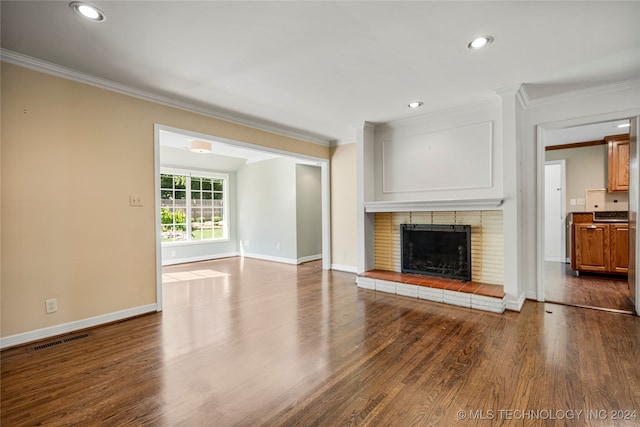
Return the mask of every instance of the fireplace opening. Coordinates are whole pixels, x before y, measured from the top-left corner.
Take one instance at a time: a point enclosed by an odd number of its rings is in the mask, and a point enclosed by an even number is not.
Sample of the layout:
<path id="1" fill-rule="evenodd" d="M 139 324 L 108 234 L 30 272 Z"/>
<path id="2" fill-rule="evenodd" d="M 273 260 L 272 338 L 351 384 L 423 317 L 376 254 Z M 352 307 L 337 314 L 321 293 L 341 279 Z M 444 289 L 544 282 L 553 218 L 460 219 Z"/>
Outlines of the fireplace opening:
<path id="1" fill-rule="evenodd" d="M 471 225 L 449 225 L 401 224 L 401 263 L 402 273 L 413 273 L 471 281 Z"/>

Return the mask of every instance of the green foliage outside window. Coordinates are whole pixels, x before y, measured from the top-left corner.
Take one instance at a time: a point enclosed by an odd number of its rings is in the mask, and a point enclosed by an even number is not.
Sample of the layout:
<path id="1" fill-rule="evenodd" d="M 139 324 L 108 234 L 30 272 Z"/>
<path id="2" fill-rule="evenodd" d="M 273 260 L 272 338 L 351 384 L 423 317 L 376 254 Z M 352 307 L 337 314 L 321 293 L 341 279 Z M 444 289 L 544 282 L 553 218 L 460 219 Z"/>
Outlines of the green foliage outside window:
<path id="1" fill-rule="evenodd" d="M 225 196 L 224 192 L 225 178 L 205 177 L 183 174 L 162 173 L 161 178 L 160 192 L 161 198 L 161 226 L 163 242 L 190 241 L 196 241 L 225 238 L 226 233 L 226 225 L 223 221 Z M 190 219 L 188 224 L 186 218 Z"/>
<path id="2" fill-rule="evenodd" d="M 161 215 L 162 231 L 177 230 L 186 231 L 186 214 L 180 211 L 172 212 L 166 208 L 161 208 Z"/>

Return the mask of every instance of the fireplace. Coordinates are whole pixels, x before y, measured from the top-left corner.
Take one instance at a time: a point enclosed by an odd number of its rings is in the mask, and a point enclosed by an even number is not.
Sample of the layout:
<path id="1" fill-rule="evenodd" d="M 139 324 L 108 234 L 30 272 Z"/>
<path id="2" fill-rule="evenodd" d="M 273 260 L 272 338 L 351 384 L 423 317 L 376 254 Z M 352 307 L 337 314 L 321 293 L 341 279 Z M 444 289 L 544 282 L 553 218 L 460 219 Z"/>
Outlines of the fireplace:
<path id="1" fill-rule="evenodd" d="M 401 224 L 401 268 L 403 273 L 413 273 L 471 281 L 471 225 L 442 225 L 420 224 Z"/>

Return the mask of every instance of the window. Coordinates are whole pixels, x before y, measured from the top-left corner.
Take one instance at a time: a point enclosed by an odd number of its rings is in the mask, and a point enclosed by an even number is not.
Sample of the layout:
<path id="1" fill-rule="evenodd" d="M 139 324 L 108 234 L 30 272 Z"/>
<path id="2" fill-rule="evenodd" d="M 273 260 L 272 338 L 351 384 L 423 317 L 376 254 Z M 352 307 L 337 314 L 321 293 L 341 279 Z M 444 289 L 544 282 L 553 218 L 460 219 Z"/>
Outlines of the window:
<path id="1" fill-rule="evenodd" d="M 163 243 L 174 242 L 189 242 L 218 240 L 228 238 L 225 200 L 226 202 L 227 175 L 177 171 L 162 171 L 161 176 L 161 234 Z"/>

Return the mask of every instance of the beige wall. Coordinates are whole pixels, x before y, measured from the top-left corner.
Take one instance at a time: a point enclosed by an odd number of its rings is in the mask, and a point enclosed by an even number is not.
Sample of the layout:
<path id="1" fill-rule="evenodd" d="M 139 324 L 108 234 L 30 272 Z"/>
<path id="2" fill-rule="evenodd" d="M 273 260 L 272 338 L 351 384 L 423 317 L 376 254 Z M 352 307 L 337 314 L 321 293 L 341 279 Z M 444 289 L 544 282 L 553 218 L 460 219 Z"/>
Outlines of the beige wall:
<path id="1" fill-rule="evenodd" d="M 1 161 L 1 336 L 5 337 L 155 303 L 154 123 L 317 157 L 328 159 L 330 148 L 161 105 L 8 64 L 2 62 Z M 44 301 L 48 298 L 58 298 L 58 312 L 46 315 Z M 143 207 L 129 207 L 129 194 L 141 195 Z"/>
<path id="2" fill-rule="evenodd" d="M 570 205 L 570 199 L 586 199 L 586 190 L 606 189 L 608 177 L 608 147 L 605 143 L 601 145 L 545 151 L 545 161 L 566 159 L 566 198 L 565 202 L 566 212 L 572 212 L 591 211 L 591 207 L 584 204 Z M 618 192 L 606 195 L 605 199 L 618 200 L 625 208 L 619 210 L 625 210 L 628 200 L 628 192 Z M 610 210 L 618 210 L 611 206 Z"/>
<path id="3" fill-rule="evenodd" d="M 331 251 L 332 263 L 336 268 L 347 267 L 352 268 L 355 272 L 357 264 L 357 258 L 356 189 L 356 143 L 336 146 L 331 148 Z"/>

